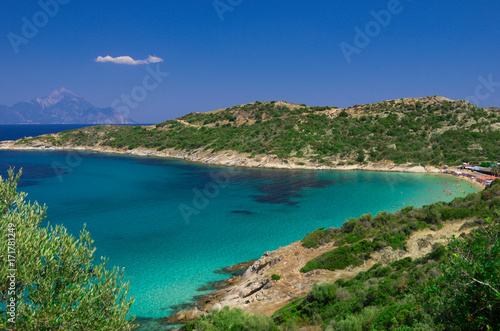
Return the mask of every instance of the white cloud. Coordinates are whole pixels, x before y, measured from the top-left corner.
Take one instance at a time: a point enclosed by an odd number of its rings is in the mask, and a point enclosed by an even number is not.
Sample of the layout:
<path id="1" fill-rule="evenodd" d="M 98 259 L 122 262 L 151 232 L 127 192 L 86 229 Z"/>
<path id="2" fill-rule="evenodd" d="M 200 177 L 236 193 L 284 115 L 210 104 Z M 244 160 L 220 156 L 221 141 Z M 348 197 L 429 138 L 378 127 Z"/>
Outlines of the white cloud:
<path id="1" fill-rule="evenodd" d="M 109 56 L 101 57 L 103 56 L 98 56 L 95 60 L 95 62 L 106 63 L 106 62 L 110 62 L 118 64 L 133 65 L 137 65 L 155 63 L 163 62 L 163 59 L 162 59 L 158 57 L 149 55 L 147 59 L 143 60 L 134 60 L 132 57 L 128 56 L 122 56 L 116 57 L 114 58 L 108 55 Z"/>

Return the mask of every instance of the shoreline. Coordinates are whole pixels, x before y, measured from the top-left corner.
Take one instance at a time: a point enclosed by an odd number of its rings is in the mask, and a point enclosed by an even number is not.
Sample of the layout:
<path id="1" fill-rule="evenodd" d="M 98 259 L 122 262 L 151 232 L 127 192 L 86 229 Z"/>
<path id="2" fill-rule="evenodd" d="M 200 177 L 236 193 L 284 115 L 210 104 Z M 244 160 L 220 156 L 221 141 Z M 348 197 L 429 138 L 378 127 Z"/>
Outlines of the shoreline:
<path id="1" fill-rule="evenodd" d="M 322 165 L 310 162 L 306 160 L 298 159 L 283 160 L 273 155 L 258 155 L 252 158 L 238 152 L 229 150 L 217 152 L 199 150 L 185 151 L 172 149 L 168 149 L 161 151 L 154 149 L 140 148 L 129 150 L 98 146 L 94 147 L 80 146 L 62 146 L 60 147 L 48 146 L 42 144 L 34 146 L 15 146 L 16 141 L 0 141 L 0 150 L 27 151 L 55 151 L 82 152 L 106 154 L 128 156 L 149 157 L 178 160 L 206 165 L 226 167 L 278 170 L 289 170 L 298 171 L 302 170 L 311 171 L 357 171 L 380 172 L 392 172 L 422 174 L 436 174 L 452 176 L 454 178 L 463 180 L 476 186 L 480 191 L 486 187 L 476 181 L 466 177 L 454 176 L 451 174 L 444 173 L 439 169 L 433 166 L 396 165 L 392 162 L 387 162 L 369 163 L 365 165 L 354 164 L 352 165 L 336 166 Z"/>
<path id="2" fill-rule="evenodd" d="M 463 180 L 477 187 L 480 191 L 485 189 L 486 187 L 486 185 L 482 184 L 475 180 L 469 177 L 463 176 L 456 176 L 452 174 L 442 173 L 444 175 L 448 175 L 454 177 L 452 178 Z"/>
<path id="3" fill-rule="evenodd" d="M 253 158 L 247 157 L 251 154 L 246 155 L 233 150 L 226 150 L 218 152 L 206 151 L 200 149 L 189 151 L 170 149 L 159 151 L 155 149 L 139 148 L 129 150 L 98 146 L 97 147 L 71 146 L 64 146 L 58 147 L 42 145 L 30 146 L 15 146 L 16 141 L 0 141 L 0 150 L 29 151 L 63 151 L 90 152 L 131 156 L 164 158 L 182 160 L 202 164 L 229 167 L 253 168 L 283 170 L 295 170 L 356 171 L 391 172 L 414 173 L 440 173 L 439 169 L 433 166 L 397 165 L 391 162 L 387 162 L 369 163 L 365 165 L 356 164 L 339 166 L 334 166 L 315 163 L 305 160 L 292 158 L 288 160 L 284 160 L 272 155 L 258 155 Z"/>

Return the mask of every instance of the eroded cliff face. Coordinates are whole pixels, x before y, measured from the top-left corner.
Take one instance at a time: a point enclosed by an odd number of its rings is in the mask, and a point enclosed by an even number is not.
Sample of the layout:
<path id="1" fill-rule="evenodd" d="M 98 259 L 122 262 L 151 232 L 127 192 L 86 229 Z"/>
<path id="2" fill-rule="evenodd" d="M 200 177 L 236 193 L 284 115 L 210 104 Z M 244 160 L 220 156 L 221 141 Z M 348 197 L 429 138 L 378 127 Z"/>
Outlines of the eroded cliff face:
<path id="1" fill-rule="evenodd" d="M 470 233 L 472 228 L 463 226 L 468 220 L 446 222 L 440 230 L 435 231 L 428 229 L 418 231 L 411 235 L 404 250 L 395 250 L 390 247 L 386 247 L 382 250 L 372 254 L 370 259 L 360 266 L 335 271 L 323 270 L 313 270 L 307 273 L 301 273 L 300 269 L 310 260 L 322 254 L 335 248 L 334 243 L 329 243 L 317 248 L 304 248 L 299 241 L 271 252 L 267 252 L 250 266 L 243 275 L 232 277 L 228 287 L 205 296 L 196 307 L 187 311 L 182 311 L 166 318 L 165 322 L 174 324 L 187 322 L 215 309 L 220 309 L 226 306 L 240 308 L 248 312 L 261 314 L 270 316 L 278 309 L 284 306 L 293 299 L 306 296 L 312 289 L 315 283 L 334 282 L 340 278 L 350 279 L 360 272 L 370 269 L 376 263 L 388 264 L 400 259 L 407 257 L 414 259 L 420 258 L 431 252 L 433 243 L 445 244 L 450 236 Z M 278 281 L 271 278 L 274 273 L 281 277 Z"/>

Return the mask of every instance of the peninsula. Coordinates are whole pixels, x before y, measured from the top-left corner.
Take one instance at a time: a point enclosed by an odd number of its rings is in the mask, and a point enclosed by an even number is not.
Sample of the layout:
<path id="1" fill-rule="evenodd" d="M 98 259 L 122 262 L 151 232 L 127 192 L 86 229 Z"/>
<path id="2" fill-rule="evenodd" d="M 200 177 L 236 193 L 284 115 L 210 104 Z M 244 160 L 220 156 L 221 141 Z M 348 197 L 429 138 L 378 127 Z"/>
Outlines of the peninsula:
<path id="1" fill-rule="evenodd" d="M 357 105 L 343 109 L 335 107 L 312 107 L 284 102 L 257 102 L 204 113 L 193 113 L 151 126 L 124 126 L 102 125 L 15 141 L 0 142 L 0 149 L 40 149 L 54 150 L 67 149 L 174 158 L 215 165 L 293 169 L 395 171 L 418 172 L 439 172 L 438 167 L 445 165 L 456 165 L 468 162 L 494 161 L 500 154 L 500 108 L 480 108 L 466 101 L 430 96 L 431 97 L 391 100 L 373 104 Z"/>

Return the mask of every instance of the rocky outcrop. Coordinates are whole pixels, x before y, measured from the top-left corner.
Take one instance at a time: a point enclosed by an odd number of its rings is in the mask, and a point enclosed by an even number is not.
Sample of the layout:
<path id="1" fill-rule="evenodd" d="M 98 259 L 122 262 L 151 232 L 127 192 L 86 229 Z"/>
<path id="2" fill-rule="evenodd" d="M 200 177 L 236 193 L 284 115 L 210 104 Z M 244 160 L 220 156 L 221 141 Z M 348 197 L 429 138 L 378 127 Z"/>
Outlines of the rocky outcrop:
<path id="1" fill-rule="evenodd" d="M 177 313 L 166 318 L 166 324 L 179 324 L 188 322 L 193 320 L 201 316 L 203 312 L 199 311 L 197 307 L 195 307 L 191 309 L 186 311 L 181 311 Z"/>
<path id="2" fill-rule="evenodd" d="M 235 265 L 226 267 L 219 270 L 216 270 L 215 273 L 220 274 L 230 274 L 234 276 L 243 274 L 249 267 L 253 265 L 256 260 L 252 260 L 240 263 L 239 263 Z"/>

